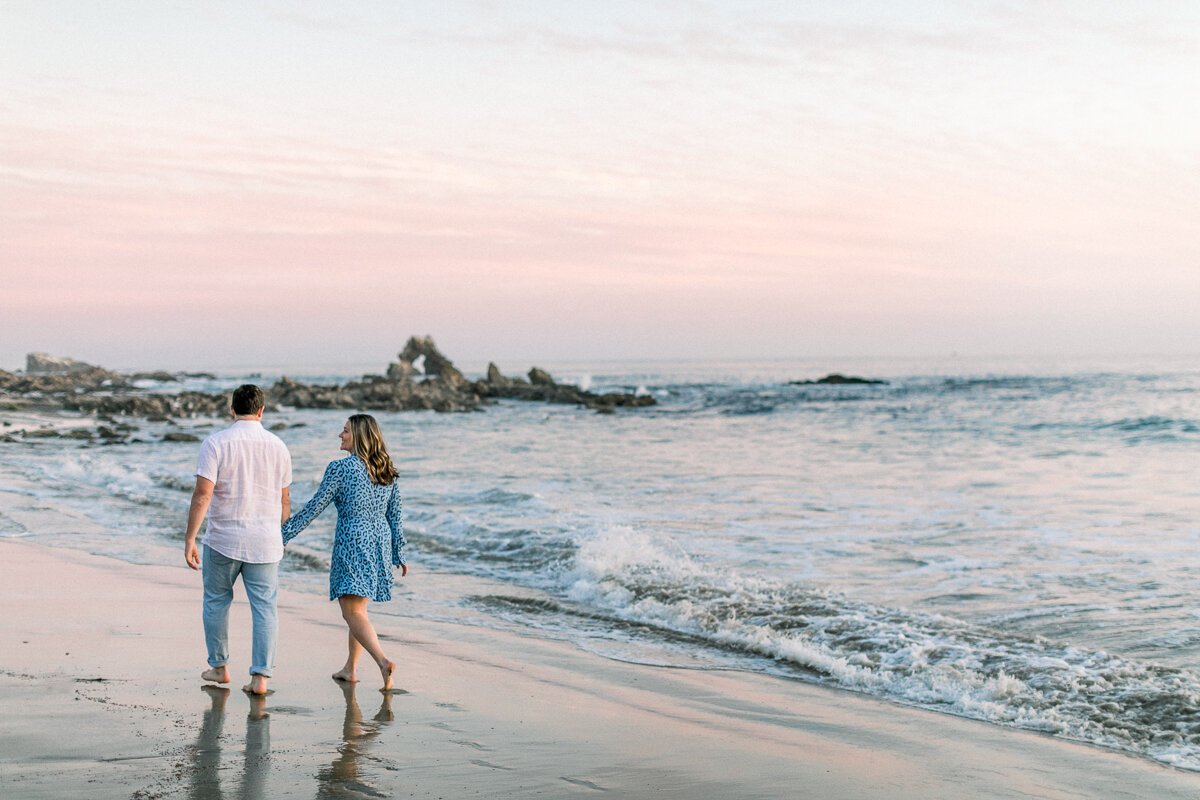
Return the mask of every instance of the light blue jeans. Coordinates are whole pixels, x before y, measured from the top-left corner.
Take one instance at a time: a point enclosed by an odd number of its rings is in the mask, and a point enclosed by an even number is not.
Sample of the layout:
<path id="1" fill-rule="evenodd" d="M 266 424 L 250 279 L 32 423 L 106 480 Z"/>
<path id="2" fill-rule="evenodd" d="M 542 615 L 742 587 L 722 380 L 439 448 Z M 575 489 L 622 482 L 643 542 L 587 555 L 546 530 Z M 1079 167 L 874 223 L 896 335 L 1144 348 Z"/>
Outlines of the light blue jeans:
<path id="1" fill-rule="evenodd" d="M 271 678 L 275 658 L 277 634 L 277 599 L 279 562 L 265 563 L 250 563 L 231 559 L 205 545 L 203 549 L 203 618 L 209 665 L 215 668 L 228 663 L 228 612 L 233 596 L 233 584 L 240 573 L 250 605 L 252 617 L 252 662 L 249 673 Z"/>

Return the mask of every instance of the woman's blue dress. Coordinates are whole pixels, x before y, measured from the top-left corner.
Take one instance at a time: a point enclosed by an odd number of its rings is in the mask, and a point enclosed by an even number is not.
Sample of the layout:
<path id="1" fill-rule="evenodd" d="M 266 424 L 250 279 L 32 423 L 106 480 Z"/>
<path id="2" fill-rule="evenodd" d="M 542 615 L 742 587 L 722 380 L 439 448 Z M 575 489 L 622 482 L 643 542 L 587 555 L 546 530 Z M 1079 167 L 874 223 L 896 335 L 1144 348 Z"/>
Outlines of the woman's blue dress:
<path id="1" fill-rule="evenodd" d="M 390 601 L 393 581 L 392 567 L 406 563 L 402 552 L 406 542 L 403 532 L 401 500 L 396 480 L 388 486 L 371 482 L 365 463 L 358 456 L 352 455 L 329 463 L 316 494 L 281 527 L 284 544 L 294 538 L 333 501 L 337 511 L 337 521 L 331 562 L 330 600 L 345 595 L 361 596 L 376 601 Z"/>

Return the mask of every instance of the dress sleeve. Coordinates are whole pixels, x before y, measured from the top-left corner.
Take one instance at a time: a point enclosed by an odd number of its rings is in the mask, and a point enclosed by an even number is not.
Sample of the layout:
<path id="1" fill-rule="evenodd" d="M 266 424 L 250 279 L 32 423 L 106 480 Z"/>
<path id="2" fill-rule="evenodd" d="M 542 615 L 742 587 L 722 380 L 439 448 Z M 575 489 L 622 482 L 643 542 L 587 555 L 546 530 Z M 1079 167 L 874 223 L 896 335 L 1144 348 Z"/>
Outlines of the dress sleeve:
<path id="1" fill-rule="evenodd" d="M 312 522 L 329 504 L 333 500 L 342 481 L 342 470 L 338 468 L 339 462 L 335 461 L 330 463 L 327 467 L 320 485 L 314 495 L 299 512 L 292 515 L 282 526 L 282 534 L 284 545 L 294 538 Z"/>
<path id="2" fill-rule="evenodd" d="M 392 562 L 395 567 L 406 563 L 403 552 L 406 542 L 403 530 L 402 509 L 402 503 L 397 480 L 392 483 L 392 490 L 389 496 L 387 511 L 387 519 L 392 535 Z"/>

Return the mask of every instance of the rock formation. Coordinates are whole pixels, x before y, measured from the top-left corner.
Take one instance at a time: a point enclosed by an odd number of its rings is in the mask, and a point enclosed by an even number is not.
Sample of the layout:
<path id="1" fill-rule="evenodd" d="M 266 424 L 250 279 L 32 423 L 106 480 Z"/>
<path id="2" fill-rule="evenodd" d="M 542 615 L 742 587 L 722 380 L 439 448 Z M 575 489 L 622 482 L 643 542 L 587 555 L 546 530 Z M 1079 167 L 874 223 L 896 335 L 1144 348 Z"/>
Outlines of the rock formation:
<path id="1" fill-rule="evenodd" d="M 399 364 L 389 366 L 389 374 L 396 368 L 396 373 L 410 377 L 416 370 L 415 364 L 420 358 L 422 372 L 426 376 L 443 380 L 447 385 L 458 388 L 467 382 L 465 378 L 449 359 L 442 354 L 430 336 L 418 337 L 414 336 L 409 339 L 399 357 Z"/>
<path id="2" fill-rule="evenodd" d="M 392 363 L 384 376 L 369 375 L 341 386 L 308 386 L 283 377 L 268 392 L 273 401 L 285 406 L 377 410 L 402 410 L 429 409 L 437 411 L 473 411 L 502 398 L 581 405 L 606 414 L 618 407 L 641 407 L 655 404 L 653 397 L 618 393 L 599 395 L 569 385 L 557 384 L 548 373 L 535 367 L 529 371 L 529 380 L 505 377 L 494 363 L 489 364 L 485 378 L 477 381 L 469 381 L 438 348 L 430 336 L 410 338 L 398 357 L 398 362 Z"/>
<path id="3" fill-rule="evenodd" d="M 284 377 L 266 389 L 269 404 L 288 407 L 399 411 L 403 410 L 474 411 L 502 399 L 572 404 L 611 414 L 618 407 L 642 407 L 656 404 L 652 396 L 623 393 L 597 394 L 556 382 L 544 369 L 531 368 L 527 379 L 506 377 L 491 363 L 484 378 L 472 382 L 439 350 L 430 336 L 411 337 L 384 375 L 367 375 L 343 385 L 309 385 Z M 64 409 L 110 419 L 119 416 L 162 420 L 174 417 L 223 416 L 228 412 L 229 395 L 194 392 L 148 393 L 134 386 L 133 379 L 151 378 L 163 382 L 180 377 L 160 372 L 123 375 L 70 359 L 30 353 L 25 374 L 0 371 L 0 408 Z"/>
<path id="4" fill-rule="evenodd" d="M 611 413 L 618 407 L 642 407 L 656 404 L 653 396 L 623 393 L 607 393 L 602 395 L 582 390 L 575 386 L 556 383 L 548 373 L 536 367 L 529 371 L 527 379 L 505 377 L 494 364 L 489 364 L 487 378 L 474 384 L 475 389 L 483 398 L 504 398 L 581 405 L 603 413 Z"/>
<path id="5" fill-rule="evenodd" d="M 86 373 L 101 368 L 72 358 L 55 356 L 45 353 L 28 353 L 26 359 L 26 374 L 34 375 L 38 374 L 57 375 Z"/>

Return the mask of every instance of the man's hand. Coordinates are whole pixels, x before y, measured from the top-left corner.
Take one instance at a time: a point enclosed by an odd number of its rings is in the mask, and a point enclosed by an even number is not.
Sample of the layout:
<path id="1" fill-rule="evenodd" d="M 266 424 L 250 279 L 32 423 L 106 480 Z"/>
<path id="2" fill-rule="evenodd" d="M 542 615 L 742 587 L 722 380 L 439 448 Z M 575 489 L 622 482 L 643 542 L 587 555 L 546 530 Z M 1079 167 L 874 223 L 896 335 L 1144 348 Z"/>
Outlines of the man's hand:
<path id="1" fill-rule="evenodd" d="M 185 560 L 188 566 L 195 570 L 200 570 L 201 566 L 200 553 L 197 545 L 194 540 L 190 540 L 185 543 L 184 552 Z"/>
<path id="2" fill-rule="evenodd" d="M 184 547 L 185 563 L 194 570 L 201 570 L 201 561 L 199 551 L 196 543 L 200 528 L 212 499 L 215 484 L 211 481 L 197 475 L 190 505 Z"/>

